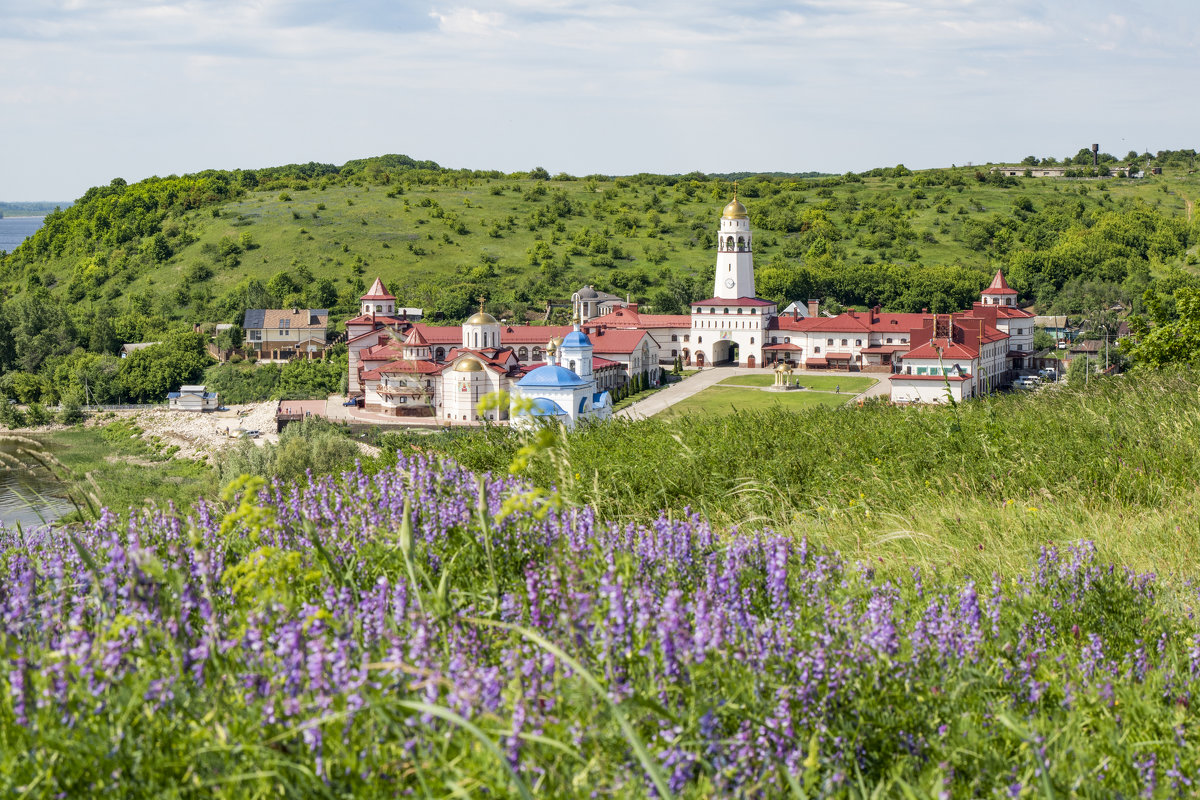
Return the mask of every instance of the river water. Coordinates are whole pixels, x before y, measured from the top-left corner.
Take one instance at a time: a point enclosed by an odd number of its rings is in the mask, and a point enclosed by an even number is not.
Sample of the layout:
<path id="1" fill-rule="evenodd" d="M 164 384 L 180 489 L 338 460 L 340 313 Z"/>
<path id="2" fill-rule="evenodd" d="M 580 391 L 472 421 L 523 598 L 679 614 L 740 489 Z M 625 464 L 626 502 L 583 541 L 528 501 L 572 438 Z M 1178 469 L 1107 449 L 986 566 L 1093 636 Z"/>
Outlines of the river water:
<path id="1" fill-rule="evenodd" d="M 11 252 L 22 242 L 40 228 L 45 216 L 6 216 L 0 218 L 0 251 Z"/>
<path id="2" fill-rule="evenodd" d="M 74 510 L 74 506 L 65 495 L 64 486 L 39 466 L 31 469 L 20 467 L 14 468 L 7 462 L 7 458 L 0 457 L 6 462 L 0 470 L 0 524 L 11 528 L 19 522 L 23 528 L 38 527 Z M 10 439 L 0 438 L 0 452 L 25 464 L 35 463 L 29 458 L 18 453 L 19 444 Z"/>

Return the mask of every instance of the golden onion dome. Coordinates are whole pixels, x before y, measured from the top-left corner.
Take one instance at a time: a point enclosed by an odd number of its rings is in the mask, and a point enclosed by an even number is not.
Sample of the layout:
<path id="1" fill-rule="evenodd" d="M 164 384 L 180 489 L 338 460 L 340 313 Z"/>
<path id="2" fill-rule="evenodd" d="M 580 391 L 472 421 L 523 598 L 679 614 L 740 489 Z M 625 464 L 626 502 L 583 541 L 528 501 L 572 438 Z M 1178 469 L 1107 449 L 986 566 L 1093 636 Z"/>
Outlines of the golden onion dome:
<path id="1" fill-rule="evenodd" d="M 775 368 L 775 372 L 785 372 L 789 370 L 787 363 L 783 361 L 779 361 Z"/>
<path id="2" fill-rule="evenodd" d="M 748 219 L 747 209 L 736 197 L 728 204 L 724 208 L 722 215 L 723 219 Z"/>
<path id="3" fill-rule="evenodd" d="M 469 318 L 466 324 L 474 325 L 487 324 L 499 324 L 497 320 L 491 315 L 483 311 L 479 311 Z"/>
<path id="4" fill-rule="evenodd" d="M 455 367 L 455 372 L 481 372 L 485 369 L 483 365 L 479 360 L 472 358 L 468 358 L 459 362 Z"/>

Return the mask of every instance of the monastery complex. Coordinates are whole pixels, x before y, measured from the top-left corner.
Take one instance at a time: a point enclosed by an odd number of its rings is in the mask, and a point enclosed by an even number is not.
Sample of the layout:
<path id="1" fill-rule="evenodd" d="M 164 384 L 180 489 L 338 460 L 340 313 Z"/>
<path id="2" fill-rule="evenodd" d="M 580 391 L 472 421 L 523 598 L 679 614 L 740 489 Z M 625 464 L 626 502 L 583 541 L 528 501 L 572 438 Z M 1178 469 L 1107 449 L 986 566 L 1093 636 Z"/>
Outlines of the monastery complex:
<path id="1" fill-rule="evenodd" d="M 979 396 L 1011 383 L 1033 354 L 1034 314 L 1017 307 L 1017 295 L 999 271 L 972 308 L 951 314 L 885 313 L 878 307 L 831 316 L 821 313 L 816 300 L 779 311 L 775 302 L 755 296 L 752 233 L 746 207 L 734 197 L 720 217 L 712 298 L 692 302 L 690 315 L 642 314 L 638 305 L 584 286 L 572 299 L 577 321 L 573 326 L 506 325 L 481 309 L 461 326 L 434 326 L 411 320 L 378 278 L 361 299 L 361 313 L 347 322 L 350 397 L 361 397 L 366 410 L 397 416 L 423 416 L 460 424 L 488 420 L 522 424 L 537 417 L 558 419 L 571 426 L 584 419 L 604 419 L 612 413 L 609 391 L 634 380 L 657 386 L 661 369 L 678 359 L 695 368 L 732 364 L 749 368 L 858 370 L 886 374 L 894 402 L 928 403 Z M 501 391 L 511 397 L 510 407 L 479 409 L 480 399 Z"/>

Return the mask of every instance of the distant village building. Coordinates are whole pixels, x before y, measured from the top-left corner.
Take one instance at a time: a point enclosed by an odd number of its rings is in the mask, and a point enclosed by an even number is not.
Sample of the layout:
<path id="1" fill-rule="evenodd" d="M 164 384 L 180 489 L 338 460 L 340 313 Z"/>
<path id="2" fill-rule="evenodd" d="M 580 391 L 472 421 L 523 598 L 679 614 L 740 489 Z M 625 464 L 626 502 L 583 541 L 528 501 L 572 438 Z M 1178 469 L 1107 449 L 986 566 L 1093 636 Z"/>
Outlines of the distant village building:
<path id="1" fill-rule="evenodd" d="M 207 392 L 205 385 L 182 385 L 178 391 L 168 393 L 168 406 L 170 410 L 204 412 L 217 410 L 219 406 L 219 398 L 217 393 Z"/>
<path id="2" fill-rule="evenodd" d="M 246 311 L 243 324 L 245 348 L 256 355 L 260 361 L 288 361 L 298 358 L 314 359 L 322 357 L 327 345 L 328 309 L 252 309 Z"/>
<path id="3" fill-rule="evenodd" d="M 361 300 L 360 314 L 347 322 L 349 396 L 361 398 L 366 411 L 400 417 L 432 417 L 453 424 L 477 424 L 482 421 L 506 421 L 511 417 L 508 406 L 480 411 L 479 402 L 486 396 L 504 391 L 514 398 L 543 399 L 536 408 L 571 425 L 583 419 L 604 419 L 612 409 L 607 393 L 642 375 L 649 385 L 657 385 L 659 377 L 659 345 L 651 333 L 644 330 L 611 328 L 594 322 L 585 326 L 516 326 L 503 324 L 482 309 L 460 326 L 431 326 L 398 314 L 395 300 L 378 277 Z M 571 389 L 572 407 L 563 406 L 567 388 Z M 556 375 L 558 383 L 545 382 L 549 374 Z M 567 371 L 577 376 L 565 384 Z M 520 412 L 524 404 L 514 403 L 513 408 Z M 547 372 L 537 372 L 544 367 L 555 367 Z M 551 403 L 565 412 L 560 416 Z"/>
<path id="4" fill-rule="evenodd" d="M 347 322 L 350 396 L 362 398 L 366 409 L 395 416 L 429 416 L 458 424 L 479 422 L 478 401 L 490 393 L 505 391 L 515 397 L 533 397 L 537 387 L 543 413 L 573 424 L 583 417 L 602 418 L 606 415 L 599 395 L 644 374 L 650 385 L 657 383 L 660 366 L 679 360 L 700 368 L 718 365 L 888 372 L 893 400 L 900 402 L 934 402 L 979 396 L 1009 384 L 1021 371 L 1033 369 L 1034 315 L 1016 305 L 1018 296 L 999 270 L 972 308 L 951 314 L 887 313 L 879 308 L 822 316 L 817 300 L 792 304 L 780 315 L 776 302 L 755 296 L 753 237 L 746 208 L 735 196 L 720 215 L 712 297 L 691 303 L 690 314 L 646 314 L 635 304 L 585 286 L 571 297 L 581 321 L 574 326 L 515 326 L 503 324 L 481 309 L 461 326 L 431 326 L 413 320 L 397 310 L 394 298 L 378 278 L 362 299 L 361 313 Z M 497 408 L 484 412 L 488 420 L 507 421 L 509 409 Z M 526 384 L 525 379 L 544 367 L 538 379 Z M 590 375 L 580 354 L 587 349 Z M 556 382 L 539 383 L 553 373 Z M 570 388 L 571 407 L 564 405 Z"/>
<path id="5" fill-rule="evenodd" d="M 572 294 L 572 305 L 574 317 L 584 324 L 592 319 L 609 313 L 618 305 L 623 302 L 623 298 L 609 293 L 598 291 L 589 285 Z"/>

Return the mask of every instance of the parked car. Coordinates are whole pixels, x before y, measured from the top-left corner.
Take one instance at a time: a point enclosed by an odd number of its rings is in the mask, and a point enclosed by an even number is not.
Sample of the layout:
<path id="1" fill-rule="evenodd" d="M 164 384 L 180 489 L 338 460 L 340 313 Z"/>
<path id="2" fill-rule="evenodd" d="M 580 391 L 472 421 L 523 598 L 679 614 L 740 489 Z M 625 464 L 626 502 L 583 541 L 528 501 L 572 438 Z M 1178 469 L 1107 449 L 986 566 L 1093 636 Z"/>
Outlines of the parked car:
<path id="1" fill-rule="evenodd" d="M 1039 378 L 1036 376 L 1023 376 L 1016 379 L 1013 384 L 1014 388 L 1027 389 L 1032 389 L 1037 387 L 1040 382 Z"/>
<path id="2" fill-rule="evenodd" d="M 1057 373 L 1055 369 L 1051 368 L 1046 368 L 1039 370 L 1038 375 L 1041 379 L 1052 382 L 1057 380 Z"/>

